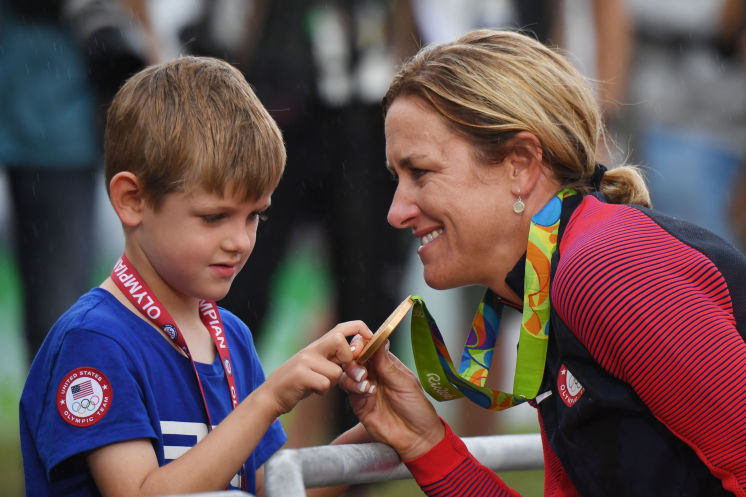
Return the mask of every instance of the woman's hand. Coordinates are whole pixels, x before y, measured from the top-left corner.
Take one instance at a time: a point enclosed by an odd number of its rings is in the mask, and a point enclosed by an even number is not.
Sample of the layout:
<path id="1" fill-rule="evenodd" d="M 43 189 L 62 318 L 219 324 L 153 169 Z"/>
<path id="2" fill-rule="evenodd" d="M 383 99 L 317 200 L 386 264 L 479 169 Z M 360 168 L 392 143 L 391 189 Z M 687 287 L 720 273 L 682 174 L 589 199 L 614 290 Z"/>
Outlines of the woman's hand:
<path id="1" fill-rule="evenodd" d="M 387 343 L 366 363 L 367 377 L 359 371 L 363 368 L 354 363 L 347 366 L 345 375 L 340 382 L 340 386 L 348 392 L 354 411 L 369 433 L 376 439 L 393 447 L 403 460 L 411 460 L 427 452 L 445 437 L 445 429 L 441 420 L 426 397 L 417 377 L 392 354 Z M 366 378 L 357 382 L 356 377 Z"/>

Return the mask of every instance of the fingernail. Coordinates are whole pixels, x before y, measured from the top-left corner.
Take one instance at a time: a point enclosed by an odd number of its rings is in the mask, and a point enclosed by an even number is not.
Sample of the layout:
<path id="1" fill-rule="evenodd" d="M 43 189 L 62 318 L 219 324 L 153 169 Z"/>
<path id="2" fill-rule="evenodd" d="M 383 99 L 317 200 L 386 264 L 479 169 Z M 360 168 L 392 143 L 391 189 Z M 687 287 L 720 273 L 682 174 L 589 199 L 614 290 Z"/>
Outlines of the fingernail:
<path id="1" fill-rule="evenodd" d="M 355 381 L 358 382 L 361 380 L 365 372 L 365 370 L 361 368 L 359 369 L 358 369 L 353 372 Z"/>
<path id="2" fill-rule="evenodd" d="M 368 388 L 368 385 L 369 383 L 367 379 L 360 384 L 358 385 L 358 389 L 361 393 L 365 393 Z"/>
<path id="3" fill-rule="evenodd" d="M 377 385 L 372 384 L 369 390 L 369 393 L 372 394 L 375 392 L 376 386 Z"/>
<path id="4" fill-rule="evenodd" d="M 350 345 L 350 351 L 353 352 L 358 349 L 357 348 L 355 345 L 354 345 Z"/>

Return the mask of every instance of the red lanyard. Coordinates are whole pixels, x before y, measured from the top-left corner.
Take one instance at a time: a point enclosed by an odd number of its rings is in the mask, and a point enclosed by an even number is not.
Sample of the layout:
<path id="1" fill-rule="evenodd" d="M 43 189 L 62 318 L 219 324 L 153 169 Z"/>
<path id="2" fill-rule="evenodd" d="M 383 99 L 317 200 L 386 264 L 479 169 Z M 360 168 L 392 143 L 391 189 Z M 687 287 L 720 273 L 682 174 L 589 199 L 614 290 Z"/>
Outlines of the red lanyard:
<path id="1" fill-rule="evenodd" d="M 165 308 L 151 291 L 124 254 L 123 254 L 114 267 L 111 274 L 111 278 L 120 290 L 137 309 L 165 332 L 168 337 L 184 352 L 191 361 L 200 391 L 208 422 L 208 430 L 213 429 L 205 394 L 196 366 L 183 336 L 179 331 L 173 319 Z M 199 313 L 202 321 L 208 330 L 217 349 L 227 379 L 233 410 L 238 406 L 238 399 L 228 345 L 219 313 L 215 302 L 202 300 L 199 304 Z M 241 480 L 245 485 L 245 478 Z"/>

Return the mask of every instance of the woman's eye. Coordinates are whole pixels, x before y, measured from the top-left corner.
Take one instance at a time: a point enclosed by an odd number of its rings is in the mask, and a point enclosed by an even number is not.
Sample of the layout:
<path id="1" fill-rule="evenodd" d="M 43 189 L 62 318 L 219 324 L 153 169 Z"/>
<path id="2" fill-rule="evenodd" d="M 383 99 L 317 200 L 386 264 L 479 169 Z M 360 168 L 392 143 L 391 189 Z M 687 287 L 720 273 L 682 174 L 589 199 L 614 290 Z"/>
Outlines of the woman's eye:
<path id="1" fill-rule="evenodd" d="M 409 171 L 411 171 L 412 176 L 416 179 L 422 178 L 428 171 L 423 169 L 413 168 Z"/>

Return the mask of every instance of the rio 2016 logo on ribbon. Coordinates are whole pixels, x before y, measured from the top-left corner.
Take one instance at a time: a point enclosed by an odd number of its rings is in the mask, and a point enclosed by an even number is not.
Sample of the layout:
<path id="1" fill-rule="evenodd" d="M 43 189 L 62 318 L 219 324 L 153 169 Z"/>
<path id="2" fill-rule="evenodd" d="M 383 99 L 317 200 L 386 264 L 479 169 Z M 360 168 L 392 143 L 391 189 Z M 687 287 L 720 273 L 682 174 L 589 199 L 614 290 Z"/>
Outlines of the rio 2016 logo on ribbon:
<path id="1" fill-rule="evenodd" d="M 63 419 L 69 424 L 80 427 L 90 426 L 100 421 L 110 408 L 112 399 L 112 391 L 111 384 L 106 376 L 95 368 L 82 367 L 70 371 L 60 382 L 57 393 L 57 409 Z"/>

